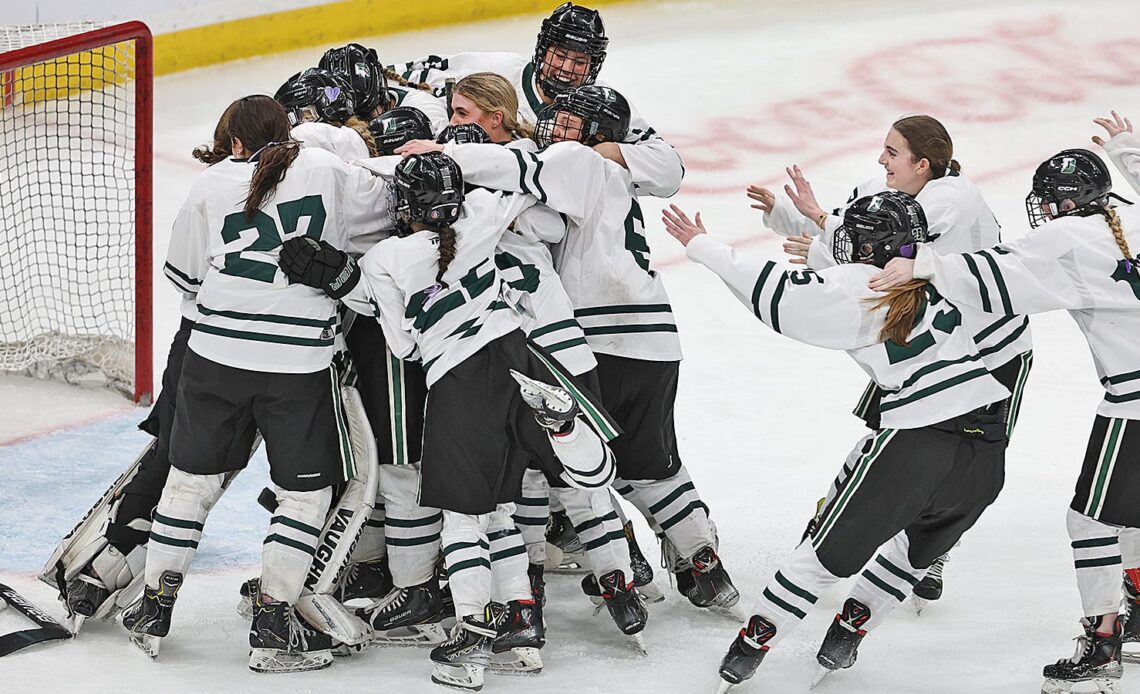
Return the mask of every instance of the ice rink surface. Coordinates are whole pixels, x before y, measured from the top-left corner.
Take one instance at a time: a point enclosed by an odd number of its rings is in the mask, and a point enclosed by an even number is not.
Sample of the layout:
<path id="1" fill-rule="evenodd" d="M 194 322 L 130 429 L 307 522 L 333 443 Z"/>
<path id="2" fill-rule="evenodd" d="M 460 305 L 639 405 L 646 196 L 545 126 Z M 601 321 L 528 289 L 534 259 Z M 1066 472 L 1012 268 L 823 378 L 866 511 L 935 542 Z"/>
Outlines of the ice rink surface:
<path id="1" fill-rule="evenodd" d="M 1035 164 L 1063 147 L 1091 146 L 1092 119 L 1114 108 L 1140 122 L 1140 7 L 1126 1 L 917 3 L 888 0 L 872 2 L 671 2 L 609 7 L 603 10 L 612 45 L 602 78 L 625 93 L 652 125 L 681 150 L 688 168 L 684 186 L 673 202 L 702 215 L 711 232 L 763 257 L 781 258 L 780 245 L 742 194 L 747 183 L 783 184 L 783 166 L 800 163 L 825 207 L 841 204 L 857 182 L 883 175 L 875 160 L 890 122 L 907 113 L 930 113 L 948 125 L 964 173 L 978 183 L 1011 239 L 1026 233 L 1024 199 Z M 1079 330 L 1066 315 L 1035 316 L 1035 365 L 1008 460 L 1006 489 L 950 558 L 945 597 L 917 618 L 905 604 L 863 643 L 858 664 L 819 686 L 820 694 L 844 692 L 977 694 L 1038 691 L 1042 664 L 1070 655 L 1080 611 L 1064 517 L 1101 390 Z M 862 428 L 850 411 L 866 379 L 845 355 L 799 345 L 761 326 L 709 271 L 689 264 L 658 222 L 661 200 L 642 200 L 655 261 L 670 290 L 686 354 L 676 412 L 681 452 L 720 530 L 721 554 L 748 608 L 792 546 Z M 371 651 L 321 672 L 279 677 L 253 675 L 246 668 L 246 623 L 232 611 L 240 582 L 255 572 L 267 518 L 254 499 L 267 477 L 260 457 L 219 503 L 177 607 L 174 628 L 155 664 L 132 648 L 118 625 L 89 624 L 76 641 L 31 649 L 0 661 L 0 691 L 156 691 L 173 692 L 432 691 L 426 650 Z M 650 611 L 647 659 L 632 654 L 606 615 L 595 616 L 573 577 L 550 579 L 545 670 L 538 679 L 487 678 L 488 692 L 712 692 L 718 661 L 740 625 L 691 607 L 674 592 Z M 0 467 L 6 474 L 0 511 L 0 579 L 60 615 L 51 591 L 32 578 L 57 541 L 146 443 L 134 427 L 143 413 L 103 404 L 104 419 L 0 447 Z M 177 296 L 160 274 L 169 225 L 199 169 L 189 150 L 209 139 L 218 115 L 232 99 L 252 92 L 272 93 L 289 74 L 315 63 L 322 50 L 315 48 L 160 78 L 156 86 L 156 379 L 178 319 Z M 532 50 L 539 17 L 521 18 L 379 38 L 359 37 L 389 61 L 471 50 Z M 818 642 L 845 594 L 845 583 L 822 599 L 800 629 L 774 649 L 743 692 L 803 692 L 811 679 Z M 37 418 L 5 396 L 5 410 L 20 409 L 29 434 L 40 430 Z M 1128 666 L 1122 692 L 1140 692 L 1140 666 Z M 13 616 L 0 613 L 0 630 L 23 628 Z M 642 545 L 653 556 L 657 545 L 641 524 Z M 1116 192 L 1133 197 L 1122 180 Z"/>

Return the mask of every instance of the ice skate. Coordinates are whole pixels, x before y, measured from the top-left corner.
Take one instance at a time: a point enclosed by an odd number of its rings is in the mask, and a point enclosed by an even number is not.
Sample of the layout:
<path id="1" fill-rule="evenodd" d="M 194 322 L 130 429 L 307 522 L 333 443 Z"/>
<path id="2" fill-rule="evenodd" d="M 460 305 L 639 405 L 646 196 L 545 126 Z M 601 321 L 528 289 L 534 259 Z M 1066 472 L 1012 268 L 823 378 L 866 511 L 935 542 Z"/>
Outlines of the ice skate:
<path id="1" fill-rule="evenodd" d="M 697 607 L 709 608 L 735 619 L 738 617 L 732 609 L 739 600 L 739 593 L 733 585 L 729 576 L 712 546 L 707 546 L 695 554 L 689 561 L 690 567 L 683 573 L 687 573 L 684 595 Z M 682 587 L 679 579 L 678 588 Z"/>
<path id="2" fill-rule="evenodd" d="M 1125 600 L 1125 608 L 1119 618 L 1122 622 L 1122 661 L 1132 663 L 1140 663 L 1140 590 L 1127 575 L 1124 582 Z"/>
<path id="3" fill-rule="evenodd" d="M 776 627 L 760 616 L 753 615 L 739 633 L 722 660 L 719 670 L 721 681 L 717 694 L 727 692 L 734 686 L 751 678 L 769 650 L 767 643 L 776 633 Z"/>
<path id="4" fill-rule="evenodd" d="M 128 630 L 131 642 L 151 658 L 156 658 L 159 652 L 161 641 L 169 632 L 174 604 L 183 580 L 182 574 L 171 571 L 165 571 L 161 574 L 157 590 L 146 586 L 142 597 L 123 612 L 123 624 Z"/>
<path id="5" fill-rule="evenodd" d="M 920 615 L 929 603 L 940 599 L 943 591 L 943 579 L 942 575 L 944 567 L 949 558 L 947 553 L 935 560 L 924 577 L 912 590 L 912 601 L 916 615 Z"/>
<path id="6" fill-rule="evenodd" d="M 552 511 L 546 535 L 547 546 L 546 550 L 547 558 L 546 569 L 556 574 L 580 574 L 588 572 L 585 561 L 585 550 L 570 520 L 564 511 Z"/>
<path id="7" fill-rule="evenodd" d="M 1085 634 L 1077 637 L 1078 645 L 1073 657 L 1044 667 L 1043 674 L 1045 681 L 1041 689 L 1042 694 L 1070 693 L 1075 694 L 1116 694 L 1123 669 L 1121 662 L 1121 621 L 1117 620 L 1113 634 L 1105 636 L 1096 633 L 1096 626 L 1100 621 L 1099 617 L 1081 619 Z"/>
<path id="8" fill-rule="evenodd" d="M 282 602 L 267 602 L 260 594 L 254 602 L 254 614 L 249 636 L 250 651 L 249 668 L 255 672 L 270 673 L 299 672 L 327 668 L 332 662 L 332 642 L 330 637 L 315 630 L 297 615 L 292 605 Z"/>
<path id="9" fill-rule="evenodd" d="M 493 652 L 493 644 L 509 614 L 509 608 L 504 604 L 491 602 L 487 604 L 482 620 L 472 616 L 464 617 L 455 627 L 450 640 L 434 648 L 430 655 L 433 664 L 432 681 L 443 686 L 470 691 L 477 691 L 482 689 L 485 670 L 490 662 Z"/>
<path id="10" fill-rule="evenodd" d="M 832 672 L 850 667 L 856 662 L 858 645 L 866 634 L 863 627 L 871 616 L 869 608 L 854 598 L 847 598 L 841 613 L 836 615 L 826 634 L 817 655 L 817 659 L 820 669 L 811 685 L 812 689 L 816 686 Z"/>
<path id="11" fill-rule="evenodd" d="M 523 400 L 533 411 L 540 426 L 554 433 L 563 433 L 569 431 L 579 410 L 578 404 L 566 390 L 530 378 L 512 369 L 511 374 L 518 384 Z"/>
<path id="12" fill-rule="evenodd" d="M 235 609 L 239 615 L 248 619 L 252 619 L 254 612 L 254 604 L 257 597 L 261 594 L 260 577 L 254 577 L 245 581 L 239 588 L 239 601 Z"/>
<path id="13" fill-rule="evenodd" d="M 600 583 L 592 573 L 582 580 L 583 591 L 594 601 L 596 614 L 604 605 L 620 631 L 629 638 L 631 647 L 642 655 L 647 655 L 647 648 L 642 634 L 648 618 L 648 614 L 634 585 L 626 580 L 622 570 L 616 569 L 602 576 Z"/>
<path id="14" fill-rule="evenodd" d="M 374 634 L 368 645 L 381 646 L 414 646 L 437 645 L 447 641 L 448 637 L 441 623 L 443 616 L 440 589 L 435 577 L 427 582 L 407 588 L 396 588 L 381 600 L 368 607 L 356 609 L 356 615 L 372 627 Z"/>
<path id="15" fill-rule="evenodd" d="M 543 665 L 539 651 L 545 644 L 545 629 L 542 623 L 541 609 L 534 600 L 510 601 L 507 605 L 509 612 L 506 620 L 495 639 L 492 649 L 493 655 L 487 670 L 497 674 L 518 675 L 535 675 L 540 673 Z"/>
<path id="16" fill-rule="evenodd" d="M 645 557 L 640 548 L 635 536 L 632 522 L 626 521 L 623 528 L 629 549 L 630 561 L 633 577 L 633 582 L 644 603 L 657 603 L 664 601 L 664 594 L 653 582 L 654 575 L 652 566 Z"/>
<path id="17" fill-rule="evenodd" d="M 378 599 L 390 593 L 394 586 L 391 573 L 388 567 L 388 561 L 386 556 L 376 560 L 365 562 L 355 562 L 349 566 L 342 581 L 335 594 L 338 600 L 343 603 L 353 600 L 362 599 Z"/>

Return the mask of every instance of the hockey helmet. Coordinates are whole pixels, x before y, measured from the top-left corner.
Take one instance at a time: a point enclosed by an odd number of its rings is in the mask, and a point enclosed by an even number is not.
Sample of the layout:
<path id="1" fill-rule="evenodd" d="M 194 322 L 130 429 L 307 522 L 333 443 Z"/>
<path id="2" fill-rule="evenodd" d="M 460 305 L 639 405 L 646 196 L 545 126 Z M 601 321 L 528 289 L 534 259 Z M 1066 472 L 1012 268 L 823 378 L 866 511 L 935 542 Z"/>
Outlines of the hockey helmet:
<path id="1" fill-rule="evenodd" d="M 620 142 L 624 140 L 628 132 L 631 114 L 628 102 L 620 93 L 609 87 L 591 85 L 568 90 L 558 95 L 550 105 L 543 109 L 535 128 L 535 138 L 542 147 L 552 143 L 557 116 L 562 111 L 579 117 L 582 121 L 581 129 L 568 131 L 560 140 L 571 139 L 591 147 L 603 141 Z"/>
<path id="2" fill-rule="evenodd" d="M 369 130 L 373 136 L 380 155 L 392 155 L 401 146 L 412 140 L 422 139 L 431 140 L 433 137 L 430 120 L 423 112 L 416 108 L 400 106 L 389 110 L 371 120 L 368 124 Z"/>
<path id="3" fill-rule="evenodd" d="M 479 125 L 475 123 L 460 123 L 462 124 L 449 125 L 443 129 L 437 139 L 437 143 L 444 144 L 451 142 L 458 144 L 474 144 L 491 143 L 490 137 L 484 129 Z"/>
<path id="4" fill-rule="evenodd" d="M 836 231 L 833 241 L 833 256 L 838 263 L 863 263 L 882 268 L 894 257 L 914 258 L 917 244 L 928 241 L 928 226 L 924 211 L 916 199 L 909 194 L 897 191 L 887 191 L 861 198 L 850 205 L 844 214 L 842 226 Z"/>
<path id="5" fill-rule="evenodd" d="M 536 78 L 544 93 L 553 97 L 573 87 L 593 84 L 596 80 L 606 56 L 608 41 L 601 16 L 596 10 L 566 2 L 554 10 L 550 16 L 543 20 L 537 40 L 533 62 L 536 73 Z M 575 74 L 570 70 L 558 69 L 546 63 L 547 53 L 552 49 L 562 48 L 589 56 L 589 66 L 585 75 L 579 84 L 575 84 Z"/>
<path id="6" fill-rule="evenodd" d="M 278 90 L 274 97 L 285 109 L 291 126 L 312 121 L 341 125 L 354 115 L 354 99 L 349 85 L 329 71 L 318 68 L 309 68 L 290 77 Z"/>
<path id="7" fill-rule="evenodd" d="M 464 198 L 464 185 L 460 168 L 454 160 L 442 153 L 428 152 L 407 157 L 397 165 L 394 177 L 396 195 L 395 214 L 404 227 L 416 222 L 432 227 L 448 226 L 458 220 Z"/>
<path id="8" fill-rule="evenodd" d="M 1035 228 L 1054 218 L 1068 215 L 1085 216 L 1101 212 L 1107 204 L 1111 188 L 1111 177 L 1103 160 L 1093 152 L 1083 149 L 1068 149 L 1057 154 L 1040 164 L 1034 173 L 1031 191 L 1026 198 L 1026 209 L 1031 227 Z M 1063 200 L 1071 200 L 1076 208 L 1069 210 L 1061 210 Z"/>
<path id="9" fill-rule="evenodd" d="M 384 69 L 378 58 L 376 50 L 356 43 L 350 43 L 343 47 L 328 49 L 321 58 L 318 65 L 320 69 L 327 70 L 349 84 L 353 93 L 356 116 L 368 120 L 378 107 L 386 110 L 389 100 Z"/>

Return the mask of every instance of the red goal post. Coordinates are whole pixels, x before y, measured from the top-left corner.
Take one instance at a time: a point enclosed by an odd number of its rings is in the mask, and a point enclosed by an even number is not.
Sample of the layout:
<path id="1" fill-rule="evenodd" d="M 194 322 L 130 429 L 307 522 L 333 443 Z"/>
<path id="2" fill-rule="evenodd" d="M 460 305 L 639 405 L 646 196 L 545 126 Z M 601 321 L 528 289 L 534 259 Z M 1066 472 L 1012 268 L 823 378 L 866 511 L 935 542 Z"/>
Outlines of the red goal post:
<path id="1" fill-rule="evenodd" d="M 148 403 L 152 395 L 152 244 L 153 42 L 149 28 L 140 21 L 103 26 L 90 23 L 0 27 L 0 194 L 0 367 L 0 371 L 61 378 L 74 383 L 101 383 L 123 390 L 137 402 Z"/>

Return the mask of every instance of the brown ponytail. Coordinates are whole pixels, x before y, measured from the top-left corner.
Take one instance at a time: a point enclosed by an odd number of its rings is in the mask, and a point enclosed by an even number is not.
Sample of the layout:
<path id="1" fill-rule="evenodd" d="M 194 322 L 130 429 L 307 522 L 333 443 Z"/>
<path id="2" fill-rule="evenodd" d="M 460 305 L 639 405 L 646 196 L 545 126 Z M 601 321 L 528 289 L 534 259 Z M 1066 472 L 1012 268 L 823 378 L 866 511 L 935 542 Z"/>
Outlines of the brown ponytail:
<path id="1" fill-rule="evenodd" d="M 1104 215 L 1113 235 L 1115 240 L 1125 259 L 1130 261 L 1134 260 L 1134 256 L 1131 254 L 1129 246 L 1124 234 L 1121 221 L 1114 207 L 1107 206 L 1103 208 Z"/>
<path id="2" fill-rule="evenodd" d="M 945 127 L 936 119 L 927 115 L 917 115 L 900 118 L 891 127 L 900 134 L 907 142 L 915 161 L 928 159 L 932 179 L 938 179 L 950 172 L 959 173 L 962 167 L 957 160 L 953 159 L 953 143 Z"/>
<path id="3" fill-rule="evenodd" d="M 229 127 L 231 118 L 239 102 L 235 101 L 228 106 L 219 119 L 214 130 L 212 145 L 200 145 L 192 150 L 191 155 L 196 159 L 208 165 L 212 165 L 224 160 L 232 155 Z"/>
<path id="4" fill-rule="evenodd" d="M 363 120 L 356 116 L 352 116 L 343 124 L 358 133 L 365 143 L 371 156 L 375 157 L 379 155 L 375 140 L 367 125 Z"/>
<path id="5" fill-rule="evenodd" d="M 256 164 L 256 169 L 251 180 L 248 194 L 244 201 L 244 213 L 247 220 L 252 220 L 254 214 L 275 191 L 278 184 L 285 178 L 286 172 L 300 152 L 300 143 L 294 140 L 270 143 L 261 149 Z"/>
<path id="6" fill-rule="evenodd" d="M 384 75 L 386 80 L 397 83 L 402 86 L 421 90 L 434 95 L 432 87 L 427 83 L 415 83 L 411 82 L 392 69 L 384 68 Z"/>
<path id="7" fill-rule="evenodd" d="M 867 300 L 871 307 L 870 310 L 876 311 L 886 306 L 888 310 L 885 322 L 879 336 L 882 342 L 890 341 L 905 347 L 908 343 L 907 337 L 914 328 L 917 317 L 925 308 L 927 300 L 927 280 L 911 280 L 911 281 L 888 290 L 884 296 Z"/>
<path id="8" fill-rule="evenodd" d="M 439 240 L 439 253 L 438 270 L 436 278 L 436 282 L 444 286 L 448 286 L 442 279 L 450 264 L 454 260 L 456 253 L 457 239 L 455 230 L 450 226 L 446 226 L 433 230 L 438 234 Z"/>

